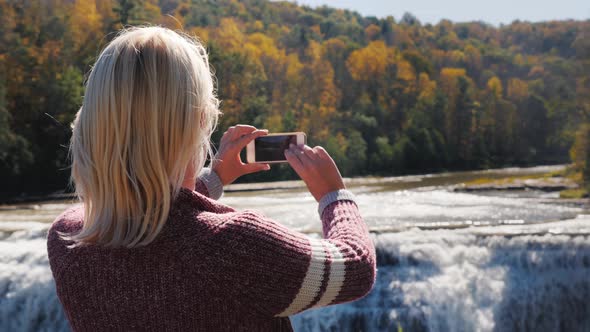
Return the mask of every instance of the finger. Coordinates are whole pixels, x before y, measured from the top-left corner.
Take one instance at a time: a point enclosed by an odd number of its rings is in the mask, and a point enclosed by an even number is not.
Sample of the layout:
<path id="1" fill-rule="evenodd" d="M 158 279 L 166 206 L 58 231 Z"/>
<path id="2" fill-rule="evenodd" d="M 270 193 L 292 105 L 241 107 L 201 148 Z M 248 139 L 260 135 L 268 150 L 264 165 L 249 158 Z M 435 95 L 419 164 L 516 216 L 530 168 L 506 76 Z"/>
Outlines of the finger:
<path id="1" fill-rule="evenodd" d="M 234 126 L 231 126 L 226 130 L 222 136 L 221 140 L 226 140 L 231 139 L 234 132 Z"/>
<path id="2" fill-rule="evenodd" d="M 228 136 L 232 134 L 234 127 L 232 126 L 228 128 L 227 128 L 225 132 L 223 133 L 222 137 Z"/>
<path id="3" fill-rule="evenodd" d="M 316 152 L 310 147 L 306 145 L 305 144 L 302 148 L 302 149 L 306 156 L 312 160 L 315 160 L 317 157 Z"/>
<path id="4" fill-rule="evenodd" d="M 331 158 L 328 153 L 323 147 L 319 146 L 315 146 L 313 149 L 320 158 L 324 159 Z"/>
<path id="5" fill-rule="evenodd" d="M 283 152 L 288 162 L 298 175 L 301 177 L 301 175 L 304 171 L 304 169 L 303 165 L 299 159 L 294 153 L 291 149 L 287 149 Z"/>
<path id="6" fill-rule="evenodd" d="M 256 128 L 252 126 L 248 125 L 243 125 L 240 124 L 229 127 L 222 137 L 222 139 L 226 140 L 227 143 L 231 143 L 236 140 L 241 138 L 241 137 L 250 133 L 256 130 Z"/>
<path id="7" fill-rule="evenodd" d="M 241 150 L 253 140 L 258 137 L 267 135 L 269 131 L 265 130 L 256 130 L 244 136 L 243 136 L 235 141 L 234 145 L 231 149 L 239 151 Z"/>
<path id="8" fill-rule="evenodd" d="M 256 130 L 256 128 L 252 126 L 237 124 L 239 125 L 234 125 L 228 128 L 227 132 L 230 137 L 232 140 L 241 136 L 248 133 L 252 132 L 252 131 Z"/>
<path id="9" fill-rule="evenodd" d="M 305 151 L 303 146 L 295 145 L 291 145 L 290 150 L 292 151 L 301 162 L 303 164 L 304 168 L 314 160 L 308 156 Z"/>
<path id="10" fill-rule="evenodd" d="M 253 126 L 247 125 L 241 125 L 239 124 L 235 126 L 234 130 L 234 134 L 236 138 L 249 134 L 257 130 L 258 129 Z"/>
<path id="11" fill-rule="evenodd" d="M 252 163 L 250 164 L 243 164 L 242 167 L 242 174 L 248 174 L 257 172 L 262 171 L 266 171 L 270 170 L 270 165 L 268 164 Z"/>
<path id="12" fill-rule="evenodd" d="M 258 129 L 255 127 L 250 125 L 238 124 L 234 127 L 238 130 L 247 130 L 245 129 L 252 131 Z"/>

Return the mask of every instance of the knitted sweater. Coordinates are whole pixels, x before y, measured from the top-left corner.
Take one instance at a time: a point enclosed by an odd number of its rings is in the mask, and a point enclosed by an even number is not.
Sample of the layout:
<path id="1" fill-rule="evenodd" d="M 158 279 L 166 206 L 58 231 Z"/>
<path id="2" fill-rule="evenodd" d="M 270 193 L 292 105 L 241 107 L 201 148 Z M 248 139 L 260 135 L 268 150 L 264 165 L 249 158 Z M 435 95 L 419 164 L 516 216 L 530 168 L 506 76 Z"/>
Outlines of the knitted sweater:
<path id="1" fill-rule="evenodd" d="M 288 316 L 308 309 L 355 300 L 367 294 L 374 284 L 376 273 L 375 249 L 352 195 L 345 191 L 331 193 L 320 208 L 324 239 L 316 238 L 291 230 L 255 211 L 237 211 L 216 201 L 220 194 L 220 183 L 214 173 L 206 172 L 200 178 L 194 191 L 183 188 L 173 202 L 166 224 L 155 240 L 147 246 L 135 248 L 106 248 L 95 245 L 70 249 L 65 247 L 72 242 L 60 240 L 56 231 L 69 232 L 81 229 L 83 222 L 83 205 L 75 205 L 59 215 L 48 231 L 47 244 L 49 262 L 55 281 L 57 294 L 72 329 L 76 331 L 168 331 L 293 331 Z"/>

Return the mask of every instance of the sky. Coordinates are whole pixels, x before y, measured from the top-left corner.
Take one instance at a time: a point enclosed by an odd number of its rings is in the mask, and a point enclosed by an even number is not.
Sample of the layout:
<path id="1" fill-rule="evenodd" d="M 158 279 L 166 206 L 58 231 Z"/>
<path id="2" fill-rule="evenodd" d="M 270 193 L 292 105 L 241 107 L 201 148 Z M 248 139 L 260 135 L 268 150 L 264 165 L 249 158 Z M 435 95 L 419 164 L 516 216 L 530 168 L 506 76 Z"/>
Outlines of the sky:
<path id="1" fill-rule="evenodd" d="M 326 5 L 331 7 L 355 10 L 366 16 L 375 16 L 382 18 L 391 15 L 399 20 L 405 12 L 410 12 L 423 23 L 437 23 L 442 19 L 449 19 L 455 22 L 482 21 L 496 25 L 508 24 L 517 19 L 524 21 L 538 22 L 539 21 L 572 19 L 583 20 L 590 19 L 590 0 L 466 0 L 295 0 L 296 4 L 313 6 Z"/>

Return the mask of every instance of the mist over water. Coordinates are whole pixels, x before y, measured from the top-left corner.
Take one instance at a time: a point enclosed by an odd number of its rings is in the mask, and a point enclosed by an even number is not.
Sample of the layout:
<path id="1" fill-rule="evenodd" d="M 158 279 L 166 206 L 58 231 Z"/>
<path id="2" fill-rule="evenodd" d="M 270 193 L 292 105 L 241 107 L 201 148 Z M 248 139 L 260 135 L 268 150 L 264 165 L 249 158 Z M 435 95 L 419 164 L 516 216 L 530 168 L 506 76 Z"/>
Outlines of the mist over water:
<path id="1" fill-rule="evenodd" d="M 499 193 L 487 195 L 453 192 L 448 185 L 451 180 L 442 176 L 434 176 L 381 179 L 356 179 L 351 187 L 357 195 L 362 214 L 372 230 L 378 256 L 378 270 L 377 281 L 371 293 L 359 301 L 307 311 L 291 318 L 296 331 L 393 331 L 400 327 L 407 331 L 590 331 L 590 227 L 590 216 L 585 206 L 561 203 L 553 195 L 534 192 Z M 50 223 L 68 204 L 54 202 L 23 207 L 8 207 L 0 210 L 0 331 L 68 331 L 67 323 L 57 297 L 46 255 L 46 231 Z M 317 213 L 317 205 L 311 196 L 300 189 L 282 189 L 257 192 L 225 193 L 222 202 L 240 209 L 256 209 L 295 230 L 311 233 L 321 233 L 321 226 Z"/>

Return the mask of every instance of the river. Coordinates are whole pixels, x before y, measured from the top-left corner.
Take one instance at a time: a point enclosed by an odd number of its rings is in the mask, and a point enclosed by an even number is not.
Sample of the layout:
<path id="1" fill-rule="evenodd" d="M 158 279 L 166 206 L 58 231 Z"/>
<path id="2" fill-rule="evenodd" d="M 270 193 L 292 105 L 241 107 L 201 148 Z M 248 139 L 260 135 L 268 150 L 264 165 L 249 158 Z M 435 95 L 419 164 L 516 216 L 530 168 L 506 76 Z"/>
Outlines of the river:
<path id="1" fill-rule="evenodd" d="M 383 178 L 363 178 L 347 179 L 347 185 L 357 196 L 361 212 L 371 231 L 377 249 L 378 261 L 377 281 L 372 291 L 359 301 L 306 311 L 291 318 L 295 331 L 389 331 L 401 329 L 410 331 L 590 331 L 590 211 L 587 203 L 560 200 L 555 193 L 524 191 L 473 193 L 454 192 L 452 188 L 459 183 L 481 177 L 489 178 L 543 173 L 560 167 L 537 167 Z M 45 235 L 50 222 L 72 202 L 57 201 L 0 207 L 0 331 L 67 331 L 67 324 L 57 298 L 47 260 Z M 242 209 L 256 209 L 295 230 L 317 235 L 321 230 L 315 201 L 301 186 L 301 181 L 268 184 L 231 185 L 221 199 L 223 203 Z"/>

